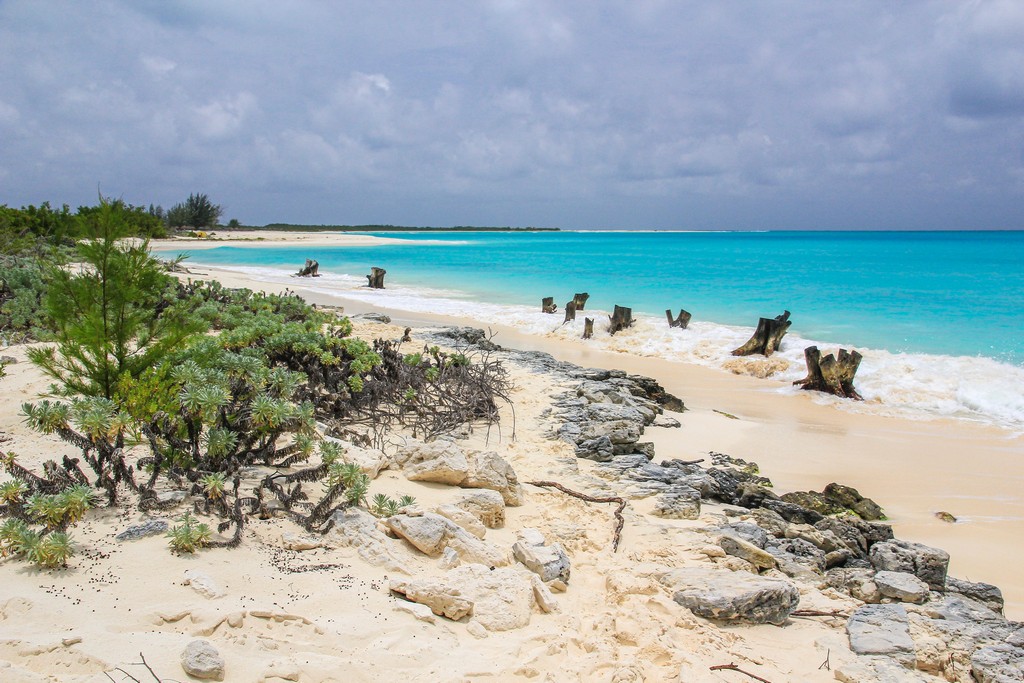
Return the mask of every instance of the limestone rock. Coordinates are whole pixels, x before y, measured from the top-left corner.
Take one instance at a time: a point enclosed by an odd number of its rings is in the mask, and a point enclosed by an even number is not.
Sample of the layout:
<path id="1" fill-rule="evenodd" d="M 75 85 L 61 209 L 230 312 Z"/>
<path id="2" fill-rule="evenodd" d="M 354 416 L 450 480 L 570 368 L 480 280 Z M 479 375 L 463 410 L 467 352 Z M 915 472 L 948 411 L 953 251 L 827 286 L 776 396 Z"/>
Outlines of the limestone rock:
<path id="1" fill-rule="evenodd" d="M 167 519 L 154 519 L 138 525 L 134 525 L 119 534 L 115 537 L 117 541 L 122 542 L 165 533 L 169 527 Z"/>
<path id="2" fill-rule="evenodd" d="M 783 624 L 799 602 L 799 591 L 791 582 L 782 579 L 763 577 L 742 572 L 732 572 L 699 568 L 679 568 L 660 577 L 661 582 L 673 592 L 673 599 L 696 614 L 706 618 L 725 621 L 736 621 L 759 624 L 764 623 Z"/>
<path id="3" fill-rule="evenodd" d="M 565 582 L 569 582 L 570 572 L 570 561 L 561 544 L 545 545 L 543 537 L 536 530 L 524 529 L 520 534 L 520 540 L 512 545 L 513 556 L 544 582 L 560 579 Z"/>
<path id="4" fill-rule="evenodd" d="M 902 602 L 921 603 L 928 597 L 929 592 L 928 585 L 916 576 L 906 572 L 880 571 L 875 574 L 874 581 L 882 595 L 888 597 L 896 599 Z"/>
<path id="5" fill-rule="evenodd" d="M 227 594 L 224 588 L 217 583 L 209 574 L 197 569 L 189 569 L 184 572 L 184 584 L 188 585 L 200 594 L 210 599 L 214 599 L 222 597 Z"/>
<path id="6" fill-rule="evenodd" d="M 422 552 L 432 557 L 440 556 L 447 547 L 455 551 L 463 562 L 484 564 L 491 567 L 508 565 L 509 561 L 507 554 L 491 544 L 481 540 L 450 520 L 435 513 L 424 513 L 420 514 L 401 514 L 390 517 L 384 522 L 387 527 Z"/>
<path id="7" fill-rule="evenodd" d="M 725 535 L 720 538 L 718 543 L 727 554 L 744 559 L 760 569 L 769 569 L 776 566 L 776 561 L 771 554 L 751 543 L 740 538 L 728 535 Z"/>
<path id="8" fill-rule="evenodd" d="M 289 550 L 298 551 L 304 551 L 318 548 L 322 546 L 322 540 L 318 537 L 302 535 L 292 532 L 285 532 L 282 536 L 282 547 Z"/>
<path id="9" fill-rule="evenodd" d="M 997 613 L 1002 614 L 1004 605 L 1004 600 L 1000 589 L 994 585 L 978 582 L 972 582 L 947 576 L 946 585 L 946 591 L 960 594 L 984 603 Z"/>
<path id="10" fill-rule="evenodd" d="M 676 486 L 660 495 L 651 514 L 658 517 L 669 519 L 686 519 L 691 520 L 699 518 L 701 507 L 701 496 L 699 492 L 688 486 Z"/>
<path id="11" fill-rule="evenodd" d="M 483 539 L 486 534 L 486 528 L 479 518 L 467 510 L 452 504 L 445 504 L 437 507 L 434 511 L 438 514 L 450 520 L 478 538 Z"/>
<path id="12" fill-rule="evenodd" d="M 541 579 L 538 575 L 534 574 L 530 578 L 535 600 L 537 604 L 543 612 L 550 613 L 559 611 L 559 607 L 552 594 L 548 586 Z"/>
<path id="13" fill-rule="evenodd" d="M 404 560 L 392 547 L 392 542 L 377 526 L 377 519 L 368 512 L 358 507 L 352 507 L 335 512 L 332 517 L 333 525 L 327 537 L 330 542 L 341 546 L 355 548 L 362 559 L 375 566 L 381 566 L 389 570 L 407 574 L 411 573 Z"/>
<path id="14" fill-rule="evenodd" d="M 486 528 L 503 528 L 505 523 L 505 510 L 506 506 L 503 498 L 498 492 L 484 489 L 465 494 L 455 502 L 455 506 L 467 511 L 477 517 Z"/>
<path id="15" fill-rule="evenodd" d="M 1000 644 L 981 648 L 974 653 L 971 658 L 971 672 L 977 683 L 1018 683 L 1024 679 L 1024 649 L 1007 644 Z"/>
<path id="16" fill-rule="evenodd" d="M 454 620 L 458 620 L 473 613 L 474 603 L 463 595 L 458 585 L 448 581 L 444 578 L 418 578 L 413 580 L 392 580 L 389 585 L 391 591 L 405 596 L 408 600 L 425 605 L 430 608 L 434 614 Z"/>
<path id="17" fill-rule="evenodd" d="M 898 540 L 893 540 L 874 544 L 871 548 L 869 556 L 873 566 L 879 571 L 900 571 L 914 574 L 934 590 L 944 591 L 949 560 L 949 554 L 943 550 L 916 543 Z"/>
<path id="18" fill-rule="evenodd" d="M 205 640 L 194 640 L 187 645 L 180 657 L 181 666 L 187 675 L 201 679 L 223 681 L 225 676 L 225 662 L 223 658 L 212 644 Z"/>
<path id="19" fill-rule="evenodd" d="M 513 468 L 500 455 L 492 451 L 464 451 L 461 446 L 450 441 L 437 441 L 429 443 L 415 442 L 395 459 L 403 466 L 406 478 L 415 481 L 424 481 L 471 488 L 489 489 L 500 493 L 506 505 L 517 506 L 522 504 L 523 492 Z"/>
<path id="20" fill-rule="evenodd" d="M 869 569 L 843 568 L 837 568 L 826 571 L 826 578 L 828 585 L 847 593 L 857 599 L 867 603 L 878 603 L 881 599 L 881 594 L 877 585 L 874 581 L 874 572 Z"/>
<path id="21" fill-rule="evenodd" d="M 500 493 L 506 505 L 511 506 L 520 506 L 523 501 L 523 491 L 516 474 L 511 465 L 496 453 L 492 451 L 471 453 L 470 464 L 470 471 L 461 486 L 468 488 L 477 488 L 494 490 Z"/>
<path id="22" fill-rule="evenodd" d="M 341 460 L 347 463 L 355 464 L 371 479 L 375 479 L 381 471 L 390 468 L 391 460 L 382 450 L 374 448 L 366 448 L 349 443 L 344 443 Z"/>
<path id="23" fill-rule="evenodd" d="M 880 605 L 866 605 L 856 610 L 846 624 L 851 648 L 855 653 L 863 655 L 884 655 L 892 658 L 910 668 L 915 661 L 914 644 L 909 632 L 909 623 L 907 613 L 904 607 L 898 604 Z"/>

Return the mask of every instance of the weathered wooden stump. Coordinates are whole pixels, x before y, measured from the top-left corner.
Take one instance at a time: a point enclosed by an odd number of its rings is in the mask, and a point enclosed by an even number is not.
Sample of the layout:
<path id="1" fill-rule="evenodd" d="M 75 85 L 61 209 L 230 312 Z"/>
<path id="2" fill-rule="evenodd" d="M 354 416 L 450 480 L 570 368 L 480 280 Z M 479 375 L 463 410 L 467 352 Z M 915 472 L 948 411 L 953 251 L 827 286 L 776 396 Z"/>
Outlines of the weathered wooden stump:
<path id="1" fill-rule="evenodd" d="M 578 311 L 584 310 L 585 304 L 589 297 L 589 293 L 575 293 L 574 296 L 573 301 L 575 305 L 575 309 Z"/>
<path id="2" fill-rule="evenodd" d="M 610 316 L 611 323 L 610 332 L 613 336 L 617 332 L 627 328 L 631 326 L 633 322 L 631 308 L 615 305 L 612 316 Z"/>
<path id="3" fill-rule="evenodd" d="M 565 316 L 563 324 L 572 320 L 575 320 L 576 316 L 577 306 L 576 300 L 575 299 L 566 303 L 565 308 Z"/>
<path id="4" fill-rule="evenodd" d="M 401 340 L 403 343 L 412 341 L 411 335 L 412 329 L 411 327 L 405 327 L 402 339 Z"/>
<path id="5" fill-rule="evenodd" d="M 690 313 L 683 309 L 681 309 L 677 317 L 673 319 L 671 309 L 666 309 L 666 316 L 670 327 L 679 327 L 683 329 L 687 328 L 688 324 L 692 317 Z"/>
<path id="6" fill-rule="evenodd" d="M 590 318 L 585 318 L 584 331 L 582 337 L 584 339 L 590 339 L 593 335 L 593 331 L 594 319 Z"/>
<path id="7" fill-rule="evenodd" d="M 318 261 L 306 258 L 305 264 L 296 274 L 296 276 L 303 277 L 318 277 L 318 268 L 319 266 Z"/>
<path id="8" fill-rule="evenodd" d="M 384 278 L 386 274 L 386 270 L 378 267 L 371 267 L 371 274 L 367 275 L 368 285 L 371 288 L 380 289 L 384 289 Z"/>
<path id="9" fill-rule="evenodd" d="M 766 318 L 760 318 L 754 335 L 742 346 L 731 352 L 733 356 L 743 356 L 755 354 L 761 354 L 767 357 L 778 350 L 783 337 L 792 323 L 789 319 L 790 313 L 787 309 L 783 314 L 772 319 Z"/>
<path id="10" fill-rule="evenodd" d="M 557 306 L 554 302 L 554 297 L 544 297 L 542 300 L 542 311 L 545 313 L 552 314 L 556 312 Z"/>
<path id="11" fill-rule="evenodd" d="M 853 380 L 863 356 L 856 351 L 849 352 L 845 349 L 840 349 L 836 358 L 832 353 L 823 357 L 816 345 L 805 348 L 805 358 L 808 376 L 793 383 L 804 389 L 824 392 L 841 397 L 862 400 L 862 398 L 853 386 Z"/>

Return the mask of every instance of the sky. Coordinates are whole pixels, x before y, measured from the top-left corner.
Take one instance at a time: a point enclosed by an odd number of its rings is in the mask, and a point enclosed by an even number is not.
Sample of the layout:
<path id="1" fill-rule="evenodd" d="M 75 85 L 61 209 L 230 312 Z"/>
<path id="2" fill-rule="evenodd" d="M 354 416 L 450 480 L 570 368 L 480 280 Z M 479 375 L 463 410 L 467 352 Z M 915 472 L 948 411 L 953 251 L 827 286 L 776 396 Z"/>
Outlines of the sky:
<path id="1" fill-rule="evenodd" d="M 537 226 L 570 229 L 1024 229 L 1024 3 L 1019 0 L 823 2 L 819 0 L 710 2 L 677 0 L 582 1 L 488 0 L 453 1 L 116 0 L 0 0 L 0 204 L 95 204 L 99 193 L 139 205 L 171 206 L 200 191 L 243 223 Z"/>

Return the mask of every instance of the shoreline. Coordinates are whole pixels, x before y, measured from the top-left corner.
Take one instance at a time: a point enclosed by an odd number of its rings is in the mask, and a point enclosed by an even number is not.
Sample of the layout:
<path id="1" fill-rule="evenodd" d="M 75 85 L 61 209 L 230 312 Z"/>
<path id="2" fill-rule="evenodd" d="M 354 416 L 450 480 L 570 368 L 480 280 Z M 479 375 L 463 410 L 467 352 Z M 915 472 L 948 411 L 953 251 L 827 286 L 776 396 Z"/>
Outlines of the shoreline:
<path id="1" fill-rule="evenodd" d="M 1008 617 L 1024 618 L 1024 578 L 1014 569 L 1024 556 L 1018 542 L 1024 528 L 1024 437 L 996 427 L 940 418 L 924 421 L 844 411 L 814 401 L 807 393 L 785 395 L 766 388 L 761 380 L 674 361 L 590 349 L 493 325 L 486 326 L 497 333 L 495 341 L 505 347 L 549 352 L 556 358 L 587 367 L 618 369 L 655 378 L 687 404 L 680 435 L 652 433 L 657 450 L 656 460 L 698 458 L 713 450 L 758 463 L 780 491 L 819 490 L 832 481 L 853 486 L 883 506 L 898 537 L 942 548 L 951 554 L 950 575 L 994 584 L 1003 589 Z M 306 289 L 307 282 L 296 281 L 295 286 L 260 281 L 237 272 L 204 266 L 202 276 L 218 280 L 225 286 L 279 292 L 289 288 L 313 304 L 343 307 L 347 315 L 373 311 L 390 314 L 394 323 L 415 326 L 482 325 L 470 318 L 404 312 Z M 950 512 L 961 521 L 953 524 L 936 519 L 936 512 Z"/>
<path id="2" fill-rule="evenodd" d="M 235 231 L 213 232 L 213 237 L 201 238 L 178 237 L 161 239 L 151 239 L 149 245 L 151 250 L 172 250 L 180 248 L 184 251 L 206 250 L 223 246 L 243 246 L 248 248 L 292 246 L 323 247 L 346 246 L 369 246 L 399 242 L 399 239 L 352 234 L 313 232 L 304 232 L 237 230 Z"/>

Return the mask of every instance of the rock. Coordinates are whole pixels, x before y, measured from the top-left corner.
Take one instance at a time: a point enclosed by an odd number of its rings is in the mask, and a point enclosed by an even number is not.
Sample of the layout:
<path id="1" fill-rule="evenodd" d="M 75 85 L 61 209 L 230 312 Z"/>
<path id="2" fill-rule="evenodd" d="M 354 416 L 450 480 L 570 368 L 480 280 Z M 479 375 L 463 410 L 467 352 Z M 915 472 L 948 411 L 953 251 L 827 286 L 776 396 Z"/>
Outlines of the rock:
<path id="1" fill-rule="evenodd" d="M 673 600 L 690 609 L 693 613 L 706 618 L 725 621 L 735 621 L 758 624 L 762 623 L 783 624 L 799 602 L 799 590 L 787 580 L 757 576 L 752 574 L 698 568 L 679 568 L 660 577 L 661 582 L 673 592 Z"/>
<path id="2" fill-rule="evenodd" d="M 758 547 L 763 549 L 767 546 L 769 539 L 768 533 L 758 525 L 742 521 L 731 523 L 728 528 L 730 535 L 735 535 Z"/>
<path id="3" fill-rule="evenodd" d="M 946 591 L 963 595 L 979 601 L 985 604 L 995 612 L 1003 614 L 1004 600 L 1000 589 L 992 584 L 962 580 L 947 576 L 946 583 Z"/>
<path id="4" fill-rule="evenodd" d="M 687 485 L 676 486 L 660 495 L 656 501 L 651 514 L 658 517 L 669 519 L 686 519 L 691 520 L 699 518 L 701 507 L 701 496 L 699 492 Z"/>
<path id="5" fill-rule="evenodd" d="M 317 537 L 302 535 L 292 532 L 285 532 L 282 536 L 282 547 L 289 550 L 296 551 L 304 551 L 318 548 L 322 546 L 322 540 Z"/>
<path id="6" fill-rule="evenodd" d="M 446 547 L 442 553 L 438 564 L 443 569 L 452 569 L 460 565 L 461 560 L 457 552 L 452 547 Z"/>
<path id="7" fill-rule="evenodd" d="M 971 656 L 971 672 L 975 680 L 979 683 L 1018 683 L 1024 679 L 1024 649 L 1007 644 L 1000 644 L 980 648 Z"/>
<path id="8" fill-rule="evenodd" d="M 10 365 L 19 363 L 18 359 L 12 356 L 5 355 L 0 357 L 0 365 Z"/>
<path id="9" fill-rule="evenodd" d="M 833 501 L 841 507 L 854 511 L 863 519 L 869 521 L 879 520 L 885 518 L 882 509 L 873 500 L 863 497 L 855 488 L 835 483 L 829 483 L 823 491 L 824 497 Z"/>
<path id="10" fill-rule="evenodd" d="M 381 471 L 390 468 L 391 460 L 382 450 L 374 448 L 365 448 L 351 443 L 343 442 L 343 453 L 340 459 L 345 462 L 357 465 L 370 479 L 375 479 Z"/>
<path id="11" fill-rule="evenodd" d="M 450 504 L 443 504 L 434 509 L 434 512 L 450 520 L 478 538 L 483 539 L 486 534 L 486 528 L 478 517 L 463 508 Z"/>
<path id="12" fill-rule="evenodd" d="M 776 562 L 771 554 L 749 542 L 737 537 L 726 535 L 720 538 L 718 543 L 727 554 L 740 558 L 749 562 L 760 569 L 769 569 L 776 566 Z"/>
<path id="13" fill-rule="evenodd" d="M 882 595 L 888 597 L 896 599 L 902 602 L 921 603 L 928 597 L 929 591 L 928 585 L 916 576 L 906 572 L 879 571 L 875 574 L 874 581 Z"/>
<path id="14" fill-rule="evenodd" d="M 749 515 L 756 521 L 757 525 L 764 529 L 767 533 L 779 538 L 785 537 L 785 532 L 789 524 L 782 516 L 771 510 L 764 508 L 751 509 Z"/>
<path id="15" fill-rule="evenodd" d="M 393 321 L 388 315 L 376 312 L 366 312 L 368 313 L 354 314 L 348 317 L 360 320 L 384 324 L 389 324 Z"/>
<path id="16" fill-rule="evenodd" d="M 828 585 L 838 589 L 861 601 L 868 603 L 878 603 L 881 599 L 881 594 L 877 585 L 874 581 L 874 573 L 871 569 L 841 568 L 827 570 L 825 575 Z"/>
<path id="17" fill-rule="evenodd" d="M 826 554 L 811 543 L 799 538 L 779 540 L 765 549 L 776 558 L 782 557 L 801 564 L 817 573 L 823 573 L 826 567 Z"/>
<path id="18" fill-rule="evenodd" d="M 210 599 L 214 599 L 222 597 L 227 594 L 224 588 L 219 585 L 211 576 L 200 570 L 196 569 L 189 569 L 184 572 L 184 585 L 188 585 L 201 595 Z"/>
<path id="19" fill-rule="evenodd" d="M 115 537 L 117 541 L 122 542 L 165 533 L 168 529 L 168 521 L 165 519 L 155 519 L 139 525 L 131 526 L 124 531 L 120 533 Z"/>
<path id="20" fill-rule="evenodd" d="M 550 613 L 559 611 L 558 603 L 554 599 L 550 589 L 541 579 L 538 575 L 534 574 L 530 578 L 535 600 L 537 604 L 543 612 Z M 566 584 L 561 583 L 562 587 Z M 557 578 L 556 581 L 561 581 Z"/>
<path id="21" fill-rule="evenodd" d="M 383 523 L 393 532 L 406 540 L 420 551 L 432 557 L 440 556 L 447 547 L 455 551 L 463 562 L 480 563 L 489 566 L 503 566 L 509 563 L 507 555 L 496 547 L 474 536 L 458 525 L 446 518 L 434 513 L 400 514 L 387 518 Z"/>
<path id="22" fill-rule="evenodd" d="M 520 539 L 512 547 L 513 556 L 544 582 L 560 579 L 568 584 L 570 573 L 570 561 L 561 544 L 545 545 L 542 535 L 539 540 L 532 534 L 526 532 L 532 531 L 539 535 L 535 530 L 524 529 L 520 534 Z"/>
<path id="23" fill-rule="evenodd" d="M 165 509 L 177 506 L 184 502 L 188 496 L 187 492 L 182 490 L 174 490 L 156 494 L 157 506 L 161 509 Z"/>
<path id="24" fill-rule="evenodd" d="M 392 580 L 389 585 L 389 589 L 393 592 L 404 595 L 407 600 L 425 605 L 431 609 L 434 614 L 454 620 L 458 620 L 473 613 L 474 605 L 472 601 L 463 596 L 459 587 L 443 578 L 420 578 L 412 580 Z"/>
<path id="25" fill-rule="evenodd" d="M 898 540 L 893 540 L 875 544 L 871 547 L 869 558 L 873 566 L 880 571 L 899 571 L 912 573 L 925 582 L 932 589 L 941 591 L 945 588 L 949 557 L 948 552 L 921 544 Z"/>
<path id="26" fill-rule="evenodd" d="M 944 511 L 939 511 L 934 513 L 935 517 L 941 521 L 948 523 L 953 524 L 957 523 L 958 519 L 952 514 L 948 512 Z"/>
<path id="27" fill-rule="evenodd" d="M 766 503 L 770 502 L 803 510 L 797 506 L 785 503 L 772 491 L 768 488 L 752 482 L 737 482 L 734 495 L 731 501 L 723 496 L 724 502 L 729 502 L 746 508 L 769 507 Z M 720 474 L 716 479 L 720 483 L 724 477 Z M 716 471 L 716 467 L 707 470 L 709 474 Z M 729 478 L 735 478 L 735 473 L 728 473 Z"/>
<path id="28" fill-rule="evenodd" d="M 786 520 L 792 523 L 811 524 L 815 524 L 823 518 L 821 514 L 798 505 L 766 497 L 759 504 L 760 506 L 776 512 Z"/>
<path id="29" fill-rule="evenodd" d="M 467 511 L 477 517 L 486 528 L 504 528 L 505 520 L 505 503 L 503 498 L 497 491 L 482 490 L 465 494 L 454 503 L 455 506 Z"/>
<path id="30" fill-rule="evenodd" d="M 417 620 L 432 624 L 436 622 L 435 616 L 433 610 L 427 605 L 416 602 L 409 602 L 400 600 L 395 603 L 396 611 L 404 612 L 412 615 Z"/>
<path id="31" fill-rule="evenodd" d="M 830 515 L 844 512 L 845 508 L 822 494 L 812 491 L 794 492 L 784 494 L 780 497 L 784 502 L 792 503 L 817 512 L 823 515 Z"/>
<path id="32" fill-rule="evenodd" d="M 891 658 L 912 669 L 915 660 L 914 645 L 909 632 L 909 623 L 906 609 L 901 604 L 880 605 L 864 605 L 856 610 L 847 623 L 847 632 L 852 650 L 859 655 L 883 655 Z"/>
<path id="33" fill-rule="evenodd" d="M 392 542 L 377 526 L 377 519 L 364 509 L 356 507 L 351 507 L 335 512 L 332 517 L 333 525 L 326 538 L 331 542 L 339 546 L 355 548 L 362 559 L 375 566 L 381 566 L 389 570 L 407 574 L 411 573 L 404 560 L 392 547 Z"/>
<path id="34" fill-rule="evenodd" d="M 211 643 L 205 640 L 194 640 L 187 645 L 180 657 L 181 666 L 187 675 L 200 679 L 223 681 L 225 676 L 225 661 Z"/>
<path id="35" fill-rule="evenodd" d="M 653 422 L 651 426 L 665 428 L 681 428 L 681 422 L 675 418 L 663 415 L 658 415 Z"/>
<path id="36" fill-rule="evenodd" d="M 437 441 L 429 443 L 412 442 L 411 446 L 396 457 L 408 479 L 414 481 L 424 481 L 464 487 L 494 490 L 500 493 L 506 505 L 517 506 L 522 503 L 523 493 L 513 468 L 494 451 L 464 451 L 458 444 L 448 441 Z"/>

